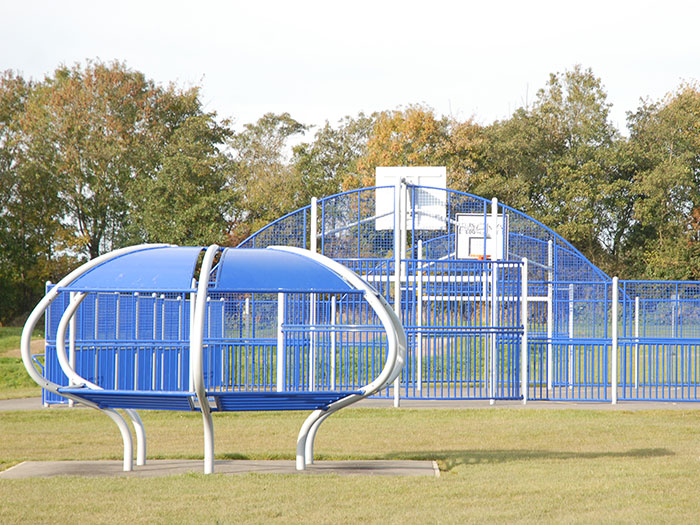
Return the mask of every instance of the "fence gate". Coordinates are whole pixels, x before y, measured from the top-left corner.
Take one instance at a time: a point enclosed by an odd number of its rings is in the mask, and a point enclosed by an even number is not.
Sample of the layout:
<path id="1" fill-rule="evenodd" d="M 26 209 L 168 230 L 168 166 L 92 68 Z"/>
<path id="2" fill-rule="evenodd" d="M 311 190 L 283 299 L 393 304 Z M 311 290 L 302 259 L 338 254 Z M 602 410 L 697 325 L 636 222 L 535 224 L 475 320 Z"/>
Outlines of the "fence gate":
<path id="1" fill-rule="evenodd" d="M 523 330 L 521 297 L 523 262 L 411 259 L 402 261 L 403 271 L 401 298 L 402 318 L 409 340 L 408 362 L 401 383 L 401 397 L 441 399 L 521 399 L 521 367 Z"/>

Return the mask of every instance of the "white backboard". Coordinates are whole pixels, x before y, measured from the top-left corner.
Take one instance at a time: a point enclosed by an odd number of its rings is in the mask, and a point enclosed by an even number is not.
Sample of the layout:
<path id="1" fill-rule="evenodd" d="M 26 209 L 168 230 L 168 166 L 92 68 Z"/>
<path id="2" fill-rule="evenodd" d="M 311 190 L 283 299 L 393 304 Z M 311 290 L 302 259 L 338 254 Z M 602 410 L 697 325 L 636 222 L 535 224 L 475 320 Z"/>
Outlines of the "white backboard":
<path id="1" fill-rule="evenodd" d="M 462 213 L 457 215 L 456 259 L 477 259 L 504 260 L 504 246 L 507 246 L 508 226 L 507 216 L 500 214 L 495 218 L 490 214 L 476 213 L 472 214 Z M 484 230 L 486 226 L 486 239 L 484 239 Z"/>
<path id="2" fill-rule="evenodd" d="M 376 217 L 375 226 L 377 230 L 385 230 L 394 228 L 393 212 L 394 208 L 394 188 L 397 181 L 403 179 L 408 185 L 423 186 L 443 189 L 408 189 L 406 207 L 406 227 L 410 228 L 415 224 L 415 230 L 442 230 L 446 229 L 446 178 L 446 167 L 376 167 L 376 186 L 391 186 L 391 188 L 376 189 Z M 411 214 L 415 209 L 415 217 Z"/>

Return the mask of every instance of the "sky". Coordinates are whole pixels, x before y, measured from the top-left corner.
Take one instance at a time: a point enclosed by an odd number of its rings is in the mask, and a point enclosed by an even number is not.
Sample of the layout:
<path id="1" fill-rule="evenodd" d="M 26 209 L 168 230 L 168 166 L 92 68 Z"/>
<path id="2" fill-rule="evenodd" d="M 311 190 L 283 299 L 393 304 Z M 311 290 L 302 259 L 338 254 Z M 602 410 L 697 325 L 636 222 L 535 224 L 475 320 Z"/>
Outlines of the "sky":
<path id="1" fill-rule="evenodd" d="M 509 117 L 515 109 L 533 101 L 551 73 L 567 71 L 580 64 L 601 79 L 611 104 L 611 122 L 624 133 L 626 112 L 637 108 L 641 98 L 659 99 L 683 83 L 700 79 L 700 2 L 664 1 L 496 1 L 321 1 L 236 1 L 124 0 L 117 2 L 64 0 L 60 1 L 0 0 L 0 70 L 14 70 L 38 81 L 61 65 L 85 64 L 86 59 L 119 60 L 162 85 L 172 82 L 183 88 L 200 86 L 204 109 L 233 120 L 237 128 L 270 112 L 289 112 L 294 119 L 309 125 L 336 124 L 341 117 L 420 104 L 430 106 L 439 114 L 486 124 Z"/>

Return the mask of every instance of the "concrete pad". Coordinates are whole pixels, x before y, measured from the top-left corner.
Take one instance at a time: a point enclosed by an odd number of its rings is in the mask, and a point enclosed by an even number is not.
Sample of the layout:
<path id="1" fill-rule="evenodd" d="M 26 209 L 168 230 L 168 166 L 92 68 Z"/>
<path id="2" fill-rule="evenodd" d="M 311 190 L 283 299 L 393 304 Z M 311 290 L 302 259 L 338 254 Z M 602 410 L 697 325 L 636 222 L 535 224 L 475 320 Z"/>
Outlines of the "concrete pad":
<path id="1" fill-rule="evenodd" d="M 439 476 L 437 464 L 433 461 L 389 460 L 336 461 L 318 461 L 311 465 L 304 471 L 297 471 L 293 460 L 216 460 L 215 465 L 215 473 L 224 474 L 293 474 L 312 475 L 317 474 L 405 476 Z M 149 460 L 145 466 L 135 466 L 133 471 L 124 473 L 122 461 L 25 461 L 0 473 L 0 479 L 19 479 L 41 477 L 68 476 L 103 477 L 154 477 L 203 472 L 203 462 L 199 460 Z"/>
<path id="2" fill-rule="evenodd" d="M 23 410 L 38 410 L 44 408 L 40 397 L 34 397 L 30 398 L 20 398 L 0 400 L 0 411 Z"/>

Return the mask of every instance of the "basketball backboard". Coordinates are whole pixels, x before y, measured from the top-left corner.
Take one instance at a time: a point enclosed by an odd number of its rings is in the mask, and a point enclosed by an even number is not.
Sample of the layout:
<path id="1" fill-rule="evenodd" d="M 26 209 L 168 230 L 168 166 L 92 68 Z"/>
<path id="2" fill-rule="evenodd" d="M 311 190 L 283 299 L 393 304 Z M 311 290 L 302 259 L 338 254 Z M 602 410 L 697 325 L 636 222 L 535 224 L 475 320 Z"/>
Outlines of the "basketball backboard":
<path id="1" fill-rule="evenodd" d="M 504 247 L 507 246 L 508 228 L 507 216 L 500 214 L 495 217 L 481 213 L 461 213 L 456 215 L 457 224 L 456 253 L 456 259 L 473 259 L 504 260 Z"/>
<path id="2" fill-rule="evenodd" d="M 413 189 L 409 188 L 407 192 L 406 213 L 406 227 L 411 228 L 413 224 L 416 230 L 442 230 L 446 229 L 446 173 L 446 167 L 376 167 L 376 186 L 392 186 L 388 188 L 380 188 L 376 190 L 376 230 L 394 229 L 393 213 L 394 207 L 394 189 L 397 181 L 404 180 L 406 184 L 421 187 Z M 427 186 L 431 189 L 422 188 Z"/>

